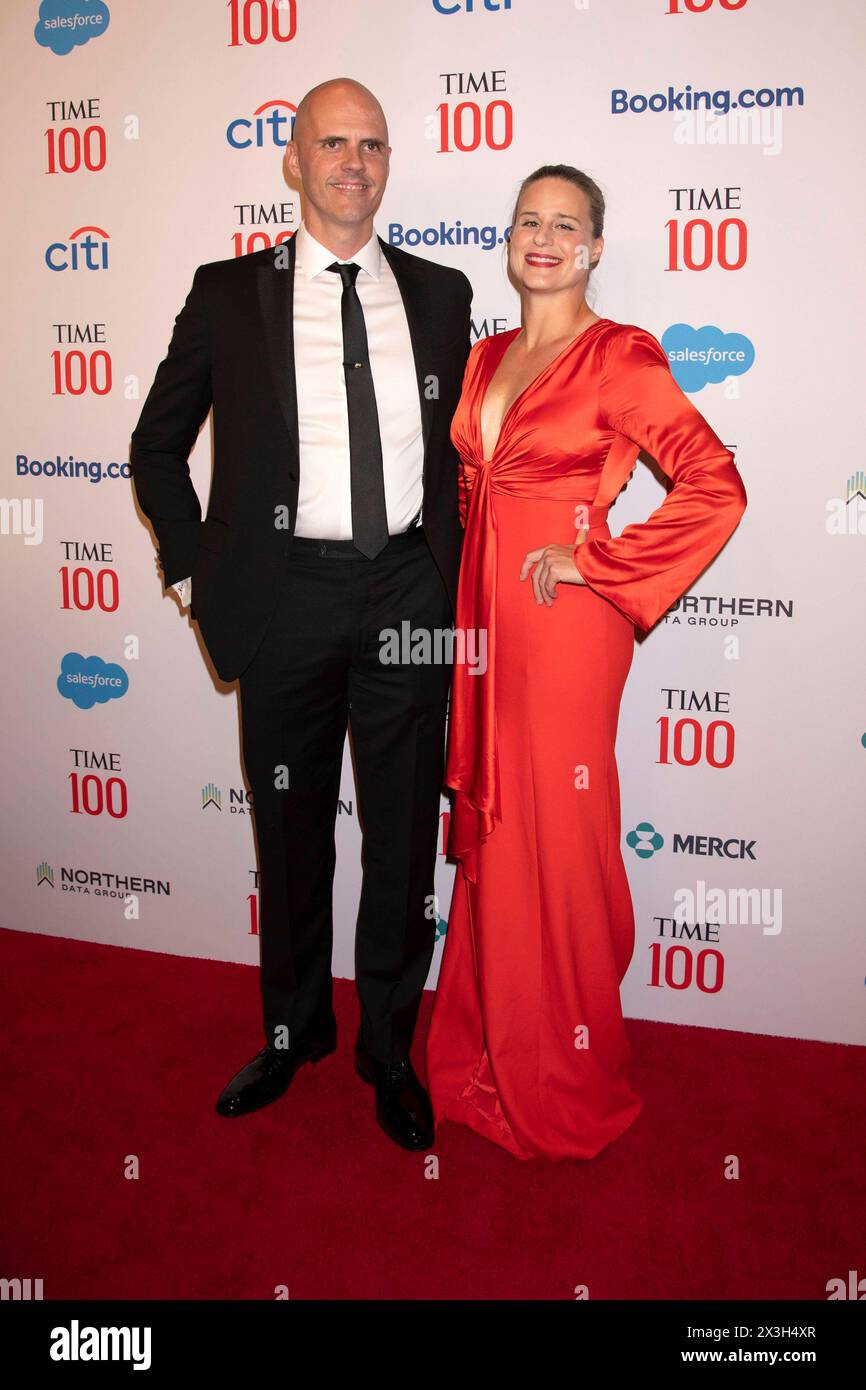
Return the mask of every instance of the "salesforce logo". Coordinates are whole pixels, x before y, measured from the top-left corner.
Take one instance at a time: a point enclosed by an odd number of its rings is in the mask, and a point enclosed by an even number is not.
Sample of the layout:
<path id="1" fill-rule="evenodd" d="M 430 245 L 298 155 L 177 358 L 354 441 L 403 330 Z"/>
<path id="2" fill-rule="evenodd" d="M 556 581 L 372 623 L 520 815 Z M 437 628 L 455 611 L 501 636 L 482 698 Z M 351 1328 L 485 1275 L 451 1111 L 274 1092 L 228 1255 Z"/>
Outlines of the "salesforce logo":
<path id="1" fill-rule="evenodd" d="M 104 704 L 110 700 L 121 698 L 128 691 L 129 681 L 126 671 L 115 663 L 107 663 L 97 656 L 84 657 L 76 652 L 69 652 L 62 658 L 61 673 L 57 680 L 57 689 L 62 697 L 71 700 L 79 709 L 90 709 L 96 704 Z"/>
<path id="2" fill-rule="evenodd" d="M 708 325 L 696 329 L 684 323 L 670 325 L 661 339 L 661 344 L 667 355 L 673 376 L 684 392 L 697 393 L 710 383 L 718 384 L 730 377 L 742 375 L 750 369 L 755 359 L 755 349 L 750 340 L 741 334 L 724 332 L 716 326 Z"/>
<path id="3" fill-rule="evenodd" d="M 100 36 L 108 27 L 110 18 L 107 4 L 102 0 L 42 0 L 34 33 L 37 43 L 48 48 L 58 56 L 65 56 L 77 46 L 82 45 L 92 38 Z"/>

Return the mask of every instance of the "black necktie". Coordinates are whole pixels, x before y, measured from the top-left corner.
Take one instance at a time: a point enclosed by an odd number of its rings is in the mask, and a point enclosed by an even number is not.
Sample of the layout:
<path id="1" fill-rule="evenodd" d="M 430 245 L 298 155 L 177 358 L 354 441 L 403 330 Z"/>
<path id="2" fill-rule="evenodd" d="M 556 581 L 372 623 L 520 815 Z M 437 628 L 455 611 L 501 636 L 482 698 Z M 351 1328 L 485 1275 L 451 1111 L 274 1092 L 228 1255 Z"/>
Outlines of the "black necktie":
<path id="1" fill-rule="evenodd" d="M 343 286 L 341 304 L 343 339 L 344 372 L 347 396 L 350 446 L 350 473 L 353 544 L 366 556 L 373 558 L 387 545 L 389 538 L 385 496 L 382 452 L 377 407 L 370 363 L 364 315 L 355 284 L 360 268 L 357 263 L 334 263 L 326 269 L 340 275 Z"/>

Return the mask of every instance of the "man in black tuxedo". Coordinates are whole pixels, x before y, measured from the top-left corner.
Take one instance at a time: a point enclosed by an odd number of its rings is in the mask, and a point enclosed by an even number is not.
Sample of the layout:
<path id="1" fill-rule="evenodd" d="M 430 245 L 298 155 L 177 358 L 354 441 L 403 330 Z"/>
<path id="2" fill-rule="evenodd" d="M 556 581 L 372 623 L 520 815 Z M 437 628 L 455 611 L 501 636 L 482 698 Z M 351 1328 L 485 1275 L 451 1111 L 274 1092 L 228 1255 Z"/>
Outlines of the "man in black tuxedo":
<path id="1" fill-rule="evenodd" d="M 261 982 L 266 1045 L 232 1080 L 216 1102 L 220 1115 L 247 1114 L 284 1094 L 300 1064 L 321 1059 L 337 1045 L 331 979 L 334 834 L 344 739 L 350 725 L 363 833 L 363 884 L 356 931 L 356 977 L 361 1009 L 355 1068 L 375 1088 L 377 1120 L 390 1137 L 408 1149 L 428 1148 L 434 1139 L 431 1105 L 408 1057 L 434 944 L 433 888 L 450 667 L 383 660 L 385 630 L 444 631 L 453 627 L 462 532 L 458 521 L 458 460 L 448 435 L 469 350 L 471 284 L 461 272 L 409 254 L 378 239 L 372 223 L 386 187 L 390 150 L 384 112 L 371 92 L 349 79 L 337 79 L 313 89 L 299 105 L 285 163 L 304 192 L 303 224 L 287 245 L 199 267 L 133 434 L 131 466 L 137 498 L 156 533 L 165 582 L 187 597 L 214 666 L 224 680 L 240 679 L 244 762 L 251 788 L 260 877 Z M 209 408 L 213 408 L 214 470 L 204 521 L 186 460 Z"/>

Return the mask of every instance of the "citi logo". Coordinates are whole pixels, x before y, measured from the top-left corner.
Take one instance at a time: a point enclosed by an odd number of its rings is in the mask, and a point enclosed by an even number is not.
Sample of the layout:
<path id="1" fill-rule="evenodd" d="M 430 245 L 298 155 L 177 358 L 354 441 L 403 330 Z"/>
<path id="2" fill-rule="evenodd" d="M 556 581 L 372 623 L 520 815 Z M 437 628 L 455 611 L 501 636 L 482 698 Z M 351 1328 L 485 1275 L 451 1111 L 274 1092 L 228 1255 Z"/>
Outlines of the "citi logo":
<path id="1" fill-rule="evenodd" d="M 108 270 L 109 266 L 109 233 L 96 226 L 82 226 L 70 234 L 66 241 L 58 241 L 49 245 L 45 252 L 45 263 L 49 269 L 56 272 L 85 270 L 92 271 Z"/>
<path id="2" fill-rule="evenodd" d="M 0 1278 L 0 1301 L 35 1301 L 43 1300 L 43 1282 L 42 1278 L 36 1279 Z"/>
<path id="3" fill-rule="evenodd" d="M 78 1319 L 73 1319 L 69 1327 L 59 1326 L 52 1329 L 49 1353 L 53 1361 L 119 1361 L 132 1362 L 134 1370 L 148 1370 L 151 1365 L 151 1344 L 152 1330 L 148 1327 L 110 1327 L 80 1326 Z"/>
<path id="4" fill-rule="evenodd" d="M 509 11 L 511 7 L 511 0 L 432 0 L 433 9 L 440 14 L 449 15 L 461 12 L 472 13 L 476 10 L 490 12 Z"/>
<path id="5" fill-rule="evenodd" d="M 262 104 L 253 114 L 252 118 L 238 118 L 230 122 L 226 131 L 226 139 L 231 148 L 241 150 L 268 145 L 285 147 L 290 139 L 296 108 L 295 104 L 282 100 L 271 100 Z"/>

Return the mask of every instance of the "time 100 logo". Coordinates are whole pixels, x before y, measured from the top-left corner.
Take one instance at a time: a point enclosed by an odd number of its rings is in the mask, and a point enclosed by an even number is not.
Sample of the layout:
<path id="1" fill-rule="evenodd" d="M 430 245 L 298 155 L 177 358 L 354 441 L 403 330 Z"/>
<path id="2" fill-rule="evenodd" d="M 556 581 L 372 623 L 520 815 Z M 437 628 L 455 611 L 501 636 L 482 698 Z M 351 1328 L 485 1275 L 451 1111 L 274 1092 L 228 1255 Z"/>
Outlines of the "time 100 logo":
<path id="1" fill-rule="evenodd" d="M 297 31 L 297 0 L 229 0 L 228 7 L 230 18 L 230 36 L 229 46 L 260 45 L 271 39 L 285 44 L 295 38 Z"/>

